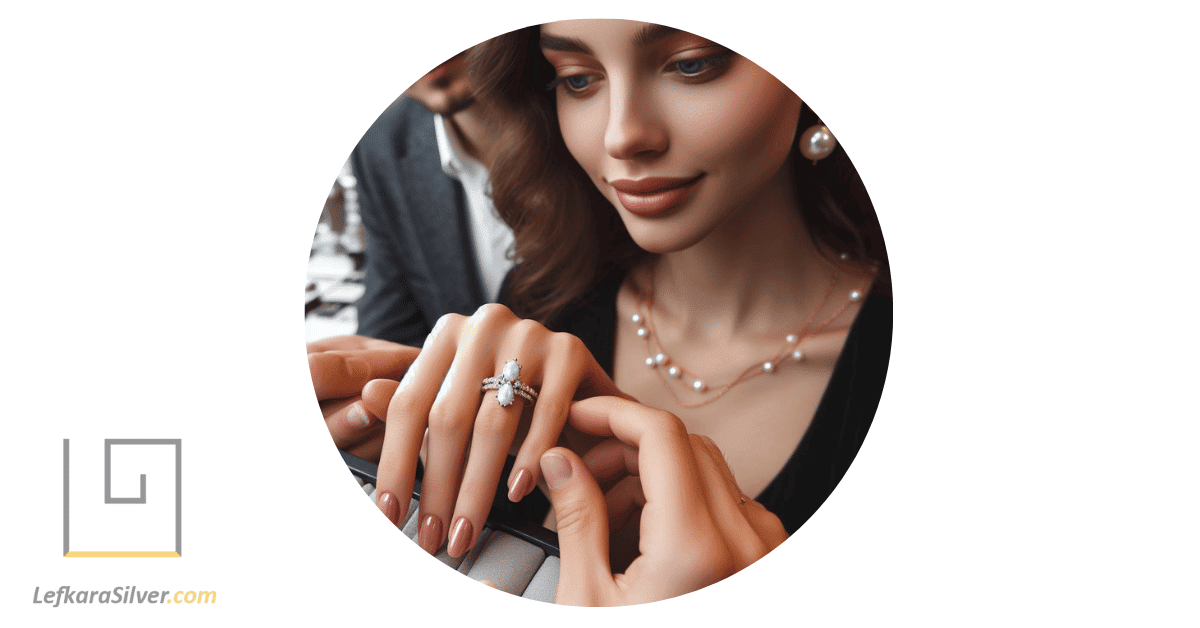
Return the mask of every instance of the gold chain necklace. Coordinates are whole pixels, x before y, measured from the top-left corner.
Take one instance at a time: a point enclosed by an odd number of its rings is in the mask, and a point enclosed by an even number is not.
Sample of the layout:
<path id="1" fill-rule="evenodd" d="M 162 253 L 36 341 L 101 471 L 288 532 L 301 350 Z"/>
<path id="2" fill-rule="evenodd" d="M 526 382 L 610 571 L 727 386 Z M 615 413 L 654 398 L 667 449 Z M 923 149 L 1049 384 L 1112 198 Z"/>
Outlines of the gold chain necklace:
<path id="1" fill-rule="evenodd" d="M 825 306 L 839 281 L 839 273 L 835 271 L 818 304 L 798 332 L 787 334 L 782 348 L 766 361 L 758 361 L 744 370 L 730 382 L 717 386 L 709 386 L 703 378 L 684 367 L 668 355 L 659 343 L 652 316 L 654 293 L 653 271 L 650 272 L 648 298 L 638 306 L 644 306 L 645 314 L 635 313 L 630 318 L 637 326 L 636 334 L 643 339 L 647 355 L 645 364 L 653 370 L 677 405 L 686 408 L 700 407 L 716 401 L 737 385 L 761 375 L 773 373 L 789 356 L 793 361 L 802 361 L 805 354 L 797 347 L 804 339 L 822 332 L 827 326 L 843 314 L 850 305 L 862 298 L 862 291 L 858 289 L 852 290 L 847 301 L 835 312 L 814 328 L 810 328 L 817 315 Z M 672 387 L 676 385 L 688 385 L 697 393 L 713 393 L 709 398 L 696 402 L 683 402 Z"/>

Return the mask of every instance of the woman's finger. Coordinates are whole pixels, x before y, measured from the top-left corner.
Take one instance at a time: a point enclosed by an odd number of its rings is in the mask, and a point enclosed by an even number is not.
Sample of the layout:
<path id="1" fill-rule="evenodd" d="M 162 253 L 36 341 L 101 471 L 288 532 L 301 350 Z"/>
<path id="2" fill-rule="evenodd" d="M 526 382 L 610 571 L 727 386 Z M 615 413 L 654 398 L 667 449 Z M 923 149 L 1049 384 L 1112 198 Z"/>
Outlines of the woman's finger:
<path id="1" fill-rule="evenodd" d="M 543 343 L 547 348 L 542 371 L 539 395 L 533 408 L 532 418 L 529 431 L 516 456 L 513 468 L 507 483 L 509 500 L 519 501 L 533 490 L 540 478 L 540 456 L 556 444 L 567 420 L 567 413 L 589 361 L 595 362 L 586 348 L 577 337 L 564 333 L 549 335 L 549 340 Z"/>
<path id="2" fill-rule="evenodd" d="M 453 518 L 463 476 L 466 453 L 483 400 L 482 380 L 498 372 L 495 339 L 503 335 L 507 321 L 491 308 L 482 308 L 462 327 L 457 340 L 456 353 L 428 412 L 427 452 L 420 501 L 418 544 L 429 553 L 436 553 L 444 541 L 454 535 L 456 551 L 464 543 L 471 543 L 483 522 Z M 515 408 L 519 417 L 520 399 L 504 410 L 508 413 Z M 494 480 L 487 498 L 489 503 L 495 489 Z M 497 406 L 493 395 L 491 404 Z"/>
<path id="3" fill-rule="evenodd" d="M 608 549 L 608 525 L 605 499 L 598 486 L 578 456 L 566 448 L 553 448 L 545 453 L 540 460 L 542 474 L 550 491 L 549 499 L 556 514 L 561 559 L 557 603 L 585 606 L 593 606 L 612 599 L 615 587 L 609 564 Z"/>
<path id="4" fill-rule="evenodd" d="M 506 457 L 512 445 L 525 401 L 517 396 L 509 406 L 500 406 L 497 400 L 497 393 L 489 391 L 484 396 L 473 429 L 469 454 L 454 508 L 451 527 L 447 539 L 447 553 L 454 558 L 463 555 L 475 544 L 492 504 Z"/>
<path id="5" fill-rule="evenodd" d="M 711 439 L 705 436 L 692 435 L 691 438 L 698 466 L 703 476 L 710 511 L 727 544 L 733 553 L 736 569 L 740 570 L 765 555 L 771 548 L 767 547 L 745 515 L 745 510 L 750 500 L 738 487 L 719 449 Z"/>
<path id="6" fill-rule="evenodd" d="M 606 493 L 619 482 L 630 476 L 638 475 L 637 460 L 638 450 L 614 438 L 603 440 L 584 454 L 582 458 L 590 473 L 594 476 L 602 490 Z"/>
<path id="7" fill-rule="evenodd" d="M 386 415 L 386 425 L 377 478 L 377 506 L 396 525 L 403 521 L 411 499 L 419 453 L 425 432 L 430 408 L 454 357 L 457 344 L 457 335 L 464 317 L 452 314 L 441 317 L 426 341 L 425 346 L 405 374 L 389 403 Z"/>
<path id="8" fill-rule="evenodd" d="M 614 438 L 602 441 L 581 457 L 584 463 L 595 478 L 605 495 L 609 517 L 610 535 L 610 558 L 614 561 L 613 566 L 620 570 L 636 557 L 636 522 L 633 518 L 644 506 L 646 501 L 638 476 L 638 450 Z"/>
<path id="9" fill-rule="evenodd" d="M 761 504 L 743 493 L 718 446 L 710 439 L 705 437 L 706 444 L 715 463 L 732 492 L 739 495 L 739 502 L 745 498 L 740 511 L 756 532 L 757 536 L 765 543 L 767 552 L 776 547 L 789 537 L 780 519 Z"/>
<path id="10" fill-rule="evenodd" d="M 574 402 L 571 406 L 569 416 L 570 423 L 585 432 L 601 436 L 613 437 L 638 450 L 638 473 L 646 484 L 644 488 L 648 499 L 663 498 L 681 492 L 701 496 L 699 478 L 686 428 L 678 418 L 667 412 L 648 407 L 636 402 L 614 397 L 594 397 Z M 702 499 L 694 499 L 694 505 L 702 505 Z M 646 455 L 653 450 L 654 455 Z"/>
<path id="11" fill-rule="evenodd" d="M 639 479 L 635 476 L 627 476 L 604 493 L 608 512 L 609 530 L 619 530 L 625 527 L 633 516 L 645 506 L 646 500 Z"/>
<path id="12" fill-rule="evenodd" d="M 788 533 L 779 517 L 773 513 L 760 503 L 756 501 L 748 501 L 743 508 L 747 520 L 755 531 L 758 537 L 764 542 L 766 550 L 763 554 L 768 553 L 788 539 Z"/>
<path id="13" fill-rule="evenodd" d="M 594 397 L 573 403 L 569 413 L 570 424 L 589 433 L 613 436 L 638 449 L 638 471 L 646 501 L 642 525 L 643 539 L 655 547 L 663 548 L 665 555 L 675 551 L 682 553 L 687 551 L 688 537 L 697 534 L 709 537 L 719 533 L 708 518 L 695 518 L 694 513 L 707 512 L 706 499 L 700 475 L 686 429 L 678 418 L 671 414 L 620 398 L 610 397 Z M 693 534 L 683 535 L 682 530 L 691 530 Z"/>
<path id="14" fill-rule="evenodd" d="M 591 434 L 614 436 L 626 444 L 637 448 L 637 472 L 645 499 L 639 524 L 641 553 L 625 571 L 621 582 L 629 584 L 621 590 L 622 603 L 637 603 L 671 597 L 702 588 L 727 576 L 734 571 L 735 559 L 710 511 L 703 477 L 692 442 L 680 420 L 674 415 L 619 398 L 597 397 L 572 403 L 569 418 L 570 424 Z M 558 520 L 562 545 L 562 514 Z"/>
<path id="15" fill-rule="evenodd" d="M 447 550 L 451 557 L 461 556 L 474 545 L 494 498 L 506 458 L 511 448 L 527 400 L 516 394 L 507 406 L 501 406 L 498 400 L 499 392 L 487 391 L 475 415 L 469 454 L 454 509 Z M 503 346 L 498 350 L 486 345 L 493 353 L 493 368 L 490 373 L 476 373 L 475 379 L 461 382 L 464 389 L 469 386 L 478 391 L 484 376 L 507 374 L 523 384 L 537 386 L 542 380 L 545 355 L 545 338 L 550 332 L 533 320 L 518 320 L 508 310 L 492 313 L 490 323 L 481 321 L 481 331 L 489 337 L 503 338 Z M 502 331 L 493 334 L 492 327 Z"/>

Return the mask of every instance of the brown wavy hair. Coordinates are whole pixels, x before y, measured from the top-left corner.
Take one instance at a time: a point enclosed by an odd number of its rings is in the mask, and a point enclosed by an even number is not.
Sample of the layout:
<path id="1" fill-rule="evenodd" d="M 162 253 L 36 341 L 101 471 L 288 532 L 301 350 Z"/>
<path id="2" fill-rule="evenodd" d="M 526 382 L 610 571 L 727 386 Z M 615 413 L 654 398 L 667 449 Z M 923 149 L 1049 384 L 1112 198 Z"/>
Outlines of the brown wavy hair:
<path id="1" fill-rule="evenodd" d="M 499 214 L 514 231 L 514 266 L 509 278 L 510 306 L 518 315 L 547 323 L 571 304 L 584 298 L 599 281 L 613 273 L 625 273 L 652 255 L 635 244 L 616 211 L 568 151 L 558 126 L 555 93 L 547 88 L 556 74 L 540 51 L 540 27 L 535 25 L 496 37 L 473 48 L 468 62 L 479 99 L 486 99 L 504 118 L 505 135 L 491 167 L 492 198 Z M 816 248 L 836 263 L 833 253 L 849 253 L 849 263 L 876 269 L 875 291 L 890 293 L 890 274 L 879 224 L 866 190 L 840 143 L 832 155 L 814 164 L 801 156 L 793 141 L 793 156 L 801 215 Z M 802 108 L 796 134 L 820 121 L 806 103 Z"/>

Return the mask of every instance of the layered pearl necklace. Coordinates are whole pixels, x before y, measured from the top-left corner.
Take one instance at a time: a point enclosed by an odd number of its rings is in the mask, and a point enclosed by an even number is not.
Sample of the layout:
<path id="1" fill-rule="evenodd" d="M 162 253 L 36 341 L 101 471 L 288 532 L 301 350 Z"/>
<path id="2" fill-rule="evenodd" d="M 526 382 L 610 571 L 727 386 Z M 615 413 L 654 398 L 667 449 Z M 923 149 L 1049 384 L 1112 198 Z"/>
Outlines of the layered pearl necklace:
<path id="1" fill-rule="evenodd" d="M 804 360 L 804 352 L 798 347 L 805 338 L 818 334 L 844 313 L 852 303 L 860 300 L 864 293 L 856 288 L 850 292 L 846 301 L 832 314 L 813 329 L 812 324 L 833 293 L 840 275 L 835 271 L 819 303 L 798 331 L 787 334 L 782 348 L 766 361 L 758 361 L 748 367 L 730 382 L 717 386 L 710 386 L 702 377 L 687 369 L 671 358 L 659 343 L 652 316 L 654 301 L 653 272 L 650 276 L 647 299 L 639 304 L 639 309 L 644 309 L 644 315 L 640 312 L 632 315 L 630 320 L 637 325 L 636 334 L 643 339 L 647 355 L 645 364 L 654 370 L 666 389 L 678 405 L 685 408 L 699 407 L 716 401 L 735 386 L 758 376 L 773 373 L 787 358 L 797 362 Z M 697 402 L 685 402 L 679 398 L 672 386 L 688 385 L 696 393 L 713 393 L 709 397 Z"/>

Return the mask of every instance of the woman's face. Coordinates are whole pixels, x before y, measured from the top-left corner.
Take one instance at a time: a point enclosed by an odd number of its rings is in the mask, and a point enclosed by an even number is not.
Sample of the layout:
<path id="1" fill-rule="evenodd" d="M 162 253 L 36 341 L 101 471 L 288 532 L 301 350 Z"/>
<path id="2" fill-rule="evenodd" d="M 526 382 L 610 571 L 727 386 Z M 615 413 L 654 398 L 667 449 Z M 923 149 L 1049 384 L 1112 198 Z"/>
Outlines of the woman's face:
<path id="1" fill-rule="evenodd" d="M 790 199 L 789 169 L 785 169 L 802 103 L 793 92 L 757 65 L 706 39 L 659 25 L 619 20 L 580 20 L 546 24 L 541 27 L 541 49 L 555 69 L 558 118 L 566 146 L 621 216 L 636 243 L 650 252 L 663 253 L 684 250 L 703 239 L 744 208 Z"/>

